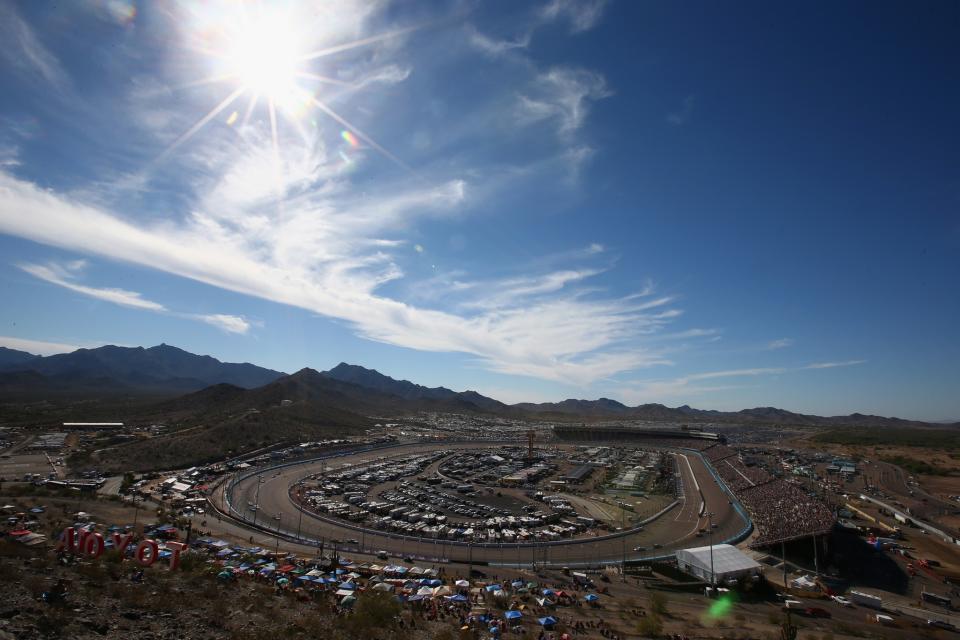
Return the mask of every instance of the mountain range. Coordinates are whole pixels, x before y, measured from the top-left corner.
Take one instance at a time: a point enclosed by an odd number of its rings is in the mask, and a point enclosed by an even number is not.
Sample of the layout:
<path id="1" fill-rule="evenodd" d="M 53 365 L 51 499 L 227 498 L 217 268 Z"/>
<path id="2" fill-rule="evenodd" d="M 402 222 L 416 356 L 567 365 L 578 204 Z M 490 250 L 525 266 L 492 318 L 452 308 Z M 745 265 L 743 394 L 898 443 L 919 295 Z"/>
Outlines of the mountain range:
<path id="1" fill-rule="evenodd" d="M 148 394 L 169 396 L 157 407 L 189 411 L 241 412 L 285 405 L 286 413 L 341 423 L 362 424 L 364 416 L 427 411 L 494 414 L 508 417 L 556 420 L 611 420 L 620 419 L 683 422 L 711 422 L 827 426 L 934 426 L 927 423 L 855 413 L 847 416 L 824 417 L 797 413 L 772 407 L 762 407 L 733 412 L 697 409 L 685 405 L 673 408 L 655 402 L 631 407 L 606 397 L 595 400 L 569 399 L 560 402 L 506 404 L 473 391 L 457 392 L 444 387 L 427 387 L 405 380 L 398 380 L 371 369 L 342 362 L 325 373 L 307 367 L 291 375 L 247 363 L 225 363 L 211 357 L 197 355 L 163 343 L 151 348 L 107 346 L 44 357 L 0 347 L 0 398 L 12 400 L 62 395 L 127 395 Z"/>
<path id="2" fill-rule="evenodd" d="M 109 345 L 93 349 L 79 349 L 73 352 L 44 357 L 6 348 L 0 346 L 0 394 L 8 396 L 17 393 L 32 395 L 51 393 L 67 394 L 72 392 L 83 393 L 98 389 L 101 393 L 184 393 L 201 389 L 215 384 L 224 383 L 244 388 L 256 388 L 275 380 L 287 374 L 246 363 L 225 363 L 209 356 L 200 356 L 166 344 L 148 348 L 138 347 L 133 348 Z"/>

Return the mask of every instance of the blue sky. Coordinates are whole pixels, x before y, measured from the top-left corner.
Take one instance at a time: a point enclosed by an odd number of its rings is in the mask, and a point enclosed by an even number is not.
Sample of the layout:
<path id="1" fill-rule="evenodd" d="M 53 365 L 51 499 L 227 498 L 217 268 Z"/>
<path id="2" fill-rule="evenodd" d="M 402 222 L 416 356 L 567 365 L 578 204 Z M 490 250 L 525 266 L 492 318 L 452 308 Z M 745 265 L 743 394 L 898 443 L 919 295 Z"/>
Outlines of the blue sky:
<path id="1" fill-rule="evenodd" d="M 954 3 L 715 3 L 546 0 L 539 2 L 137 3 L 121 0 L 70 3 L 0 2 L 0 279 L 0 344 L 46 354 L 81 346 L 174 344 L 191 351 L 290 371 L 351 361 L 424 384 L 475 389 L 508 402 L 600 397 L 722 409 L 768 405 L 823 414 L 866 412 L 934 420 L 960 418 L 960 262 L 959 7 Z"/>

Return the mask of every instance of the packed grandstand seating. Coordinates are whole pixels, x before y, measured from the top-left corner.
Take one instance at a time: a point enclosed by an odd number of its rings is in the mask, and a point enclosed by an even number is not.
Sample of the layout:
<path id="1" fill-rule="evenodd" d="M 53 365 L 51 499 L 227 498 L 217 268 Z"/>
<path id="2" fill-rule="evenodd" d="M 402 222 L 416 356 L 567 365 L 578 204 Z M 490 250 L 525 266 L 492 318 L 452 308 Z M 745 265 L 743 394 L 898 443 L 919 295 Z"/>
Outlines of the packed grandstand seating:
<path id="1" fill-rule="evenodd" d="M 757 467 L 749 467 L 743 464 L 738 458 L 733 457 L 724 459 L 718 463 L 714 463 L 715 468 L 731 490 L 738 494 L 741 490 L 773 480 L 772 476 L 762 469 Z"/>
<path id="2" fill-rule="evenodd" d="M 818 498 L 811 497 L 799 487 L 783 480 L 775 480 L 766 483 L 742 489 L 736 493 L 741 502 L 749 511 L 756 527 L 758 535 L 751 546 L 759 547 L 781 541 L 829 532 L 834 523 L 834 517 L 829 508 Z"/>
<path id="3" fill-rule="evenodd" d="M 715 443 L 708 440 L 688 439 L 660 439 L 650 438 L 644 440 L 643 443 L 652 447 L 679 448 L 692 449 L 698 451 L 702 451 L 710 447 L 715 446 Z"/>
<path id="4" fill-rule="evenodd" d="M 828 532 L 834 524 L 834 516 L 828 507 L 818 498 L 811 497 L 802 489 L 788 481 L 777 479 L 761 468 L 744 465 L 736 451 L 722 444 L 715 444 L 703 450 L 703 454 L 712 464 L 722 479 L 750 513 L 758 534 L 751 546 L 759 547 L 778 542 Z"/>
<path id="5" fill-rule="evenodd" d="M 709 447 L 703 451 L 705 457 L 715 464 L 721 460 L 737 455 L 737 453 L 734 449 L 722 444 L 716 444 Z"/>

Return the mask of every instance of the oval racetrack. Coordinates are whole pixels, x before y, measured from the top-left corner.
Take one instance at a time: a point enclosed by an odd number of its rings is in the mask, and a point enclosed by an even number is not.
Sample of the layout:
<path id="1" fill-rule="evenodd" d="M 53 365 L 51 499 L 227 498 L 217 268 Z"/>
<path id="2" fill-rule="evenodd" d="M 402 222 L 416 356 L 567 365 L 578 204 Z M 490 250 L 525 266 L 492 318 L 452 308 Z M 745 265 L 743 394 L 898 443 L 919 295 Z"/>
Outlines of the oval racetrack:
<path id="1" fill-rule="evenodd" d="M 474 448 L 490 448 L 491 442 L 459 443 L 451 445 L 415 444 L 372 450 L 334 458 L 311 461 L 245 472 L 239 481 L 228 482 L 231 516 L 252 525 L 254 514 L 246 508 L 249 503 L 260 503 L 255 525 L 260 529 L 278 533 L 285 538 L 322 546 L 325 550 L 354 553 L 385 551 L 394 556 L 461 562 L 483 562 L 491 564 L 577 566 L 607 564 L 670 555 L 674 550 L 710 544 L 710 536 L 696 537 L 698 529 L 710 527 L 705 513 L 713 512 L 713 543 L 717 544 L 743 535 L 749 528 L 749 520 L 731 502 L 732 498 L 718 484 L 707 464 L 698 454 L 688 450 L 669 450 L 675 454 L 683 490 L 678 504 L 645 526 L 643 530 L 617 536 L 574 538 L 557 542 L 485 544 L 409 538 L 371 529 L 362 530 L 354 525 L 300 510 L 290 497 L 290 488 L 304 478 L 321 472 L 324 467 L 337 468 L 344 464 L 370 461 L 386 455 L 393 456 L 448 448 L 452 451 Z M 641 554 L 632 552 L 639 545 L 649 550 Z"/>

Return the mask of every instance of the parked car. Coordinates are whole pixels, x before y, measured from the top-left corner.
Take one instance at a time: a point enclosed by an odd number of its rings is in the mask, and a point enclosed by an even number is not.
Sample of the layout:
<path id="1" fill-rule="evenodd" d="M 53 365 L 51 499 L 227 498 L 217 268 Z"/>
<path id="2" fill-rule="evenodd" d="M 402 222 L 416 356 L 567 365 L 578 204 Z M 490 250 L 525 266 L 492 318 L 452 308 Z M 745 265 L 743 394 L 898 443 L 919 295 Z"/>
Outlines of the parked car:
<path id="1" fill-rule="evenodd" d="M 947 630 L 956 631 L 957 629 L 955 626 L 948 622 L 940 620 L 935 620 L 931 619 L 926 621 L 928 626 L 929 626 Z"/>

